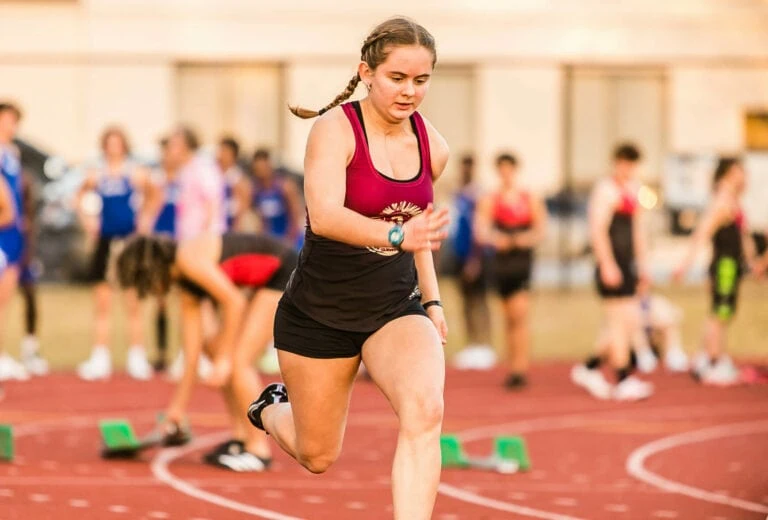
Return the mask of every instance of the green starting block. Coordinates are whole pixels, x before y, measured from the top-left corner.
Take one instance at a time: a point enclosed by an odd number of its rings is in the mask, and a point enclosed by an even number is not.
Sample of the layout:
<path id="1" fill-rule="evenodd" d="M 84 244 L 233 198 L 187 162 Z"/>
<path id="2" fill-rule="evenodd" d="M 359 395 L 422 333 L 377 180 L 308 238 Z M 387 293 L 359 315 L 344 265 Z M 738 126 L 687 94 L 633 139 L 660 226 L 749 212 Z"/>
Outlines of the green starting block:
<path id="1" fill-rule="evenodd" d="M 494 440 L 494 451 L 488 458 L 471 458 L 464 452 L 462 443 L 458 435 L 441 435 L 440 442 L 442 467 L 450 468 L 478 469 L 496 471 L 502 473 L 510 473 L 529 470 L 531 466 L 525 443 L 521 436 L 497 436 Z"/>
<path id="2" fill-rule="evenodd" d="M 0 424 L 0 461 L 12 461 L 14 457 L 14 443 L 12 427 L 10 424 Z"/>
<path id="3" fill-rule="evenodd" d="M 142 437 L 138 437 L 129 421 L 120 419 L 102 420 L 99 424 L 103 445 L 101 454 L 103 458 L 129 458 L 135 456 L 144 450 L 159 446 L 182 446 L 191 440 L 191 433 L 187 424 L 170 428 L 162 427 L 164 422 L 163 415 L 158 415 L 158 424 L 150 433 Z"/>
<path id="4" fill-rule="evenodd" d="M 99 427 L 104 445 L 108 449 L 112 450 L 133 449 L 139 449 L 141 442 L 135 433 L 130 423 L 124 420 L 103 420 L 99 422 Z"/>

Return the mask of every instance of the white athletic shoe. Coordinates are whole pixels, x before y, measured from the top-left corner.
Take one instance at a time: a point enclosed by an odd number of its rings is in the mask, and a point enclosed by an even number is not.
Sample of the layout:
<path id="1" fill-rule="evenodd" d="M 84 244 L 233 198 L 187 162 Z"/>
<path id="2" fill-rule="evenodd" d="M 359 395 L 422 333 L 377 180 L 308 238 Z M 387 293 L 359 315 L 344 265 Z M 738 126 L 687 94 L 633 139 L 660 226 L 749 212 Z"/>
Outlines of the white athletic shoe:
<path id="1" fill-rule="evenodd" d="M 708 370 L 710 366 L 710 361 L 709 357 L 705 351 L 700 350 L 692 356 L 690 364 L 691 366 L 690 368 L 694 375 L 698 377 L 702 376 L 704 372 Z"/>
<path id="2" fill-rule="evenodd" d="M 648 398 L 652 395 L 654 389 L 652 384 L 641 380 L 633 376 L 629 376 L 615 386 L 613 390 L 613 399 L 620 401 L 636 401 Z"/>
<path id="3" fill-rule="evenodd" d="M 610 398 L 613 390 L 611 385 L 605 378 L 602 372 L 598 369 L 588 369 L 584 364 L 578 364 L 573 367 L 570 374 L 571 380 L 573 383 L 585 389 L 594 397 L 598 399 L 605 400 Z"/>
<path id="4" fill-rule="evenodd" d="M 717 386 L 730 386 L 740 383 L 740 373 L 729 356 L 723 355 L 718 360 L 714 366 L 710 366 L 701 373 L 701 381 L 705 384 Z"/>
<path id="5" fill-rule="evenodd" d="M 681 347 L 677 346 L 678 347 L 670 347 L 666 352 L 664 356 L 664 365 L 667 371 L 680 373 L 681 372 L 685 372 L 689 370 L 689 361 L 686 353 Z"/>
<path id="6" fill-rule="evenodd" d="M 47 361 L 39 355 L 39 341 L 33 336 L 26 336 L 21 343 L 21 360 L 27 370 L 31 375 L 38 376 L 43 376 L 49 374 L 49 366 Z"/>
<path id="7" fill-rule="evenodd" d="M 212 374 L 214 367 L 212 360 L 205 354 L 201 354 L 198 360 L 197 371 L 199 380 L 206 380 Z"/>
<path id="8" fill-rule="evenodd" d="M 277 350 L 274 346 L 273 340 L 268 346 L 259 363 L 259 369 L 261 373 L 271 375 L 279 374 L 280 372 Z"/>
<path id="9" fill-rule="evenodd" d="M 147 358 L 145 349 L 142 347 L 138 347 L 134 346 L 129 348 L 126 363 L 126 371 L 130 377 L 139 380 L 148 380 L 152 378 L 154 372 L 152 367 Z"/>
<path id="10" fill-rule="evenodd" d="M 80 378 L 89 381 L 108 379 L 111 375 L 112 371 L 111 356 L 109 349 L 105 347 L 94 347 L 89 359 L 82 363 L 77 368 L 77 373 Z"/>
<path id="11" fill-rule="evenodd" d="M 0 381 L 15 380 L 23 381 L 29 379 L 29 375 L 25 367 L 7 354 L 0 354 Z"/>
<path id="12" fill-rule="evenodd" d="M 643 349 L 637 349 L 635 352 L 637 360 L 637 367 L 640 372 L 646 374 L 654 372 L 658 365 L 658 360 L 650 348 L 645 348 Z"/>
<path id="13" fill-rule="evenodd" d="M 185 370 L 184 355 L 182 351 L 180 351 L 170 366 L 167 372 L 168 379 L 172 381 L 179 381 L 183 375 Z M 198 377 L 201 381 L 207 379 L 210 375 L 213 369 L 213 364 L 208 356 L 204 354 L 201 354 L 198 361 L 197 372 Z"/>
<path id="14" fill-rule="evenodd" d="M 469 345 L 454 356 L 453 361 L 453 365 L 460 370 L 488 370 L 494 367 L 497 362 L 497 355 L 494 349 L 488 345 Z"/>

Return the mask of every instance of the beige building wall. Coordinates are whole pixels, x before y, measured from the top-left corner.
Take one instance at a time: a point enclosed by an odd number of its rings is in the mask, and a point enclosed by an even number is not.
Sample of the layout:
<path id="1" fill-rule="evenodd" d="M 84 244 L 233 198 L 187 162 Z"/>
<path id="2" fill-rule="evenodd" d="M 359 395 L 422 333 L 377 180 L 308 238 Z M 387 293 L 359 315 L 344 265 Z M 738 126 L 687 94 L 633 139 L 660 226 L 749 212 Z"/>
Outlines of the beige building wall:
<path id="1" fill-rule="evenodd" d="M 497 182 L 493 162 L 498 152 L 509 151 L 515 153 L 521 161 L 524 183 L 537 192 L 550 192 L 559 186 L 562 169 L 562 70 L 557 66 L 528 67 L 496 65 L 478 67 L 478 94 L 475 105 L 478 128 L 475 143 L 478 155 L 482 183 L 488 187 Z"/>
<path id="2" fill-rule="evenodd" d="M 136 150 L 140 152 L 153 149 L 155 141 L 175 119 L 174 106 L 174 70 L 172 66 L 154 65 L 102 65 L 37 63 L 33 61 L 23 64 L 3 64 L 0 60 L 0 98 L 11 99 L 20 104 L 24 113 L 20 135 L 48 151 L 75 161 L 87 159 L 97 153 L 99 136 L 106 125 L 117 123 L 126 130 Z"/>
<path id="3" fill-rule="evenodd" d="M 752 66 L 721 66 L 713 68 L 682 66 L 673 66 L 670 70 L 670 105 L 671 149 L 682 151 L 715 151 L 727 153 L 737 152 L 743 149 L 745 139 L 743 117 L 745 110 L 751 108 L 761 108 L 768 111 L 768 64 Z"/>

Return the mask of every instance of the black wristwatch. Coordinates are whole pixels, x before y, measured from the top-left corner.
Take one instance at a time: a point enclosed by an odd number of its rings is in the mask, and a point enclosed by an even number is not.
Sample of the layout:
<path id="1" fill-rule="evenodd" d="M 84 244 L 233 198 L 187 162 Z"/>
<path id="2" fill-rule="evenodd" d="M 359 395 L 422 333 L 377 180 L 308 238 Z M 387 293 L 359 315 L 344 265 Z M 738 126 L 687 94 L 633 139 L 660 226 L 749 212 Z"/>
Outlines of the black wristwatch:
<path id="1" fill-rule="evenodd" d="M 401 245 L 405 238 L 403 226 L 400 224 L 396 224 L 388 231 L 388 240 L 391 246 L 397 250 L 401 250 Z"/>
<path id="2" fill-rule="evenodd" d="M 442 304 L 440 300 L 431 300 L 422 304 L 422 306 L 425 310 L 430 307 L 433 306 L 437 306 L 442 307 Z"/>

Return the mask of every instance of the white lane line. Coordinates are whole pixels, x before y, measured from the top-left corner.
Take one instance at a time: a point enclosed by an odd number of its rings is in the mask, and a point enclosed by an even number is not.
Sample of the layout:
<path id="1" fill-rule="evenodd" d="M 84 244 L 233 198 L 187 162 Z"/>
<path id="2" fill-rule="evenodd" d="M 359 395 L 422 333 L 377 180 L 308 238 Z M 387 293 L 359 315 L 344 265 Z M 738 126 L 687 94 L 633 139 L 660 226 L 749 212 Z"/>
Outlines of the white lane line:
<path id="1" fill-rule="evenodd" d="M 665 437 L 643 445 L 633 451 L 629 456 L 626 463 L 626 471 L 632 476 L 641 481 L 668 492 L 681 494 L 698 500 L 725 505 L 745 510 L 764 514 L 768 513 L 768 506 L 757 503 L 721 495 L 665 478 L 645 468 L 645 462 L 650 456 L 677 447 L 722 438 L 768 432 L 768 421 L 755 421 L 751 422 L 722 425 Z"/>
<path id="2" fill-rule="evenodd" d="M 583 520 L 579 518 L 530 508 L 502 501 L 487 498 L 473 493 L 467 492 L 455 487 L 441 483 L 438 488 L 439 492 L 447 496 L 472 504 L 497 510 L 546 520 Z"/>
<path id="3" fill-rule="evenodd" d="M 240 512 L 249 515 L 269 520 L 302 520 L 295 517 L 285 515 L 278 512 L 265 509 L 241 503 L 203 490 L 173 475 L 167 467 L 170 463 L 190 452 L 220 443 L 230 436 L 230 432 L 221 432 L 200 437 L 195 441 L 182 448 L 170 448 L 161 450 L 153 459 L 151 465 L 151 471 L 156 478 L 176 490 L 193 498 L 211 503 L 218 506 Z"/>
<path id="4" fill-rule="evenodd" d="M 626 412 L 626 408 L 620 409 L 613 408 L 606 410 L 595 410 L 566 415 L 556 415 L 484 426 L 464 430 L 458 433 L 461 440 L 466 443 L 491 438 L 499 433 L 512 431 L 518 434 L 552 430 L 559 430 L 586 426 L 602 416 L 614 418 L 619 414 Z M 633 418 L 643 415 L 651 415 L 654 420 L 684 418 L 688 420 L 698 417 L 710 418 L 714 416 L 762 413 L 768 409 L 755 409 L 755 403 L 745 404 L 742 400 L 713 406 L 709 405 L 693 406 L 672 406 L 649 408 L 631 411 Z M 538 518 L 555 519 L 571 518 L 544 511 L 527 508 L 511 503 L 487 498 L 478 494 L 468 492 L 458 487 L 442 482 L 438 488 L 438 492 L 458 500 L 489 508 Z"/>
<path id="5" fill-rule="evenodd" d="M 547 430 L 556 430 L 580 427 L 590 425 L 595 419 L 604 415 L 611 419 L 622 420 L 618 415 L 625 413 L 629 410 L 625 407 L 605 410 L 600 409 L 565 415 L 560 414 L 524 420 L 482 426 L 461 431 L 457 434 L 463 442 L 470 442 L 487 439 L 503 432 L 514 432 L 518 434 Z M 665 418 L 692 420 L 698 416 L 708 418 L 718 415 L 731 415 L 763 413 L 768 413 L 768 406 L 764 409 L 756 409 L 757 403 L 745 403 L 741 400 L 714 406 L 671 406 L 639 409 L 631 412 L 631 417 L 635 419 L 644 415 L 650 415 L 653 420 L 658 421 Z"/>

